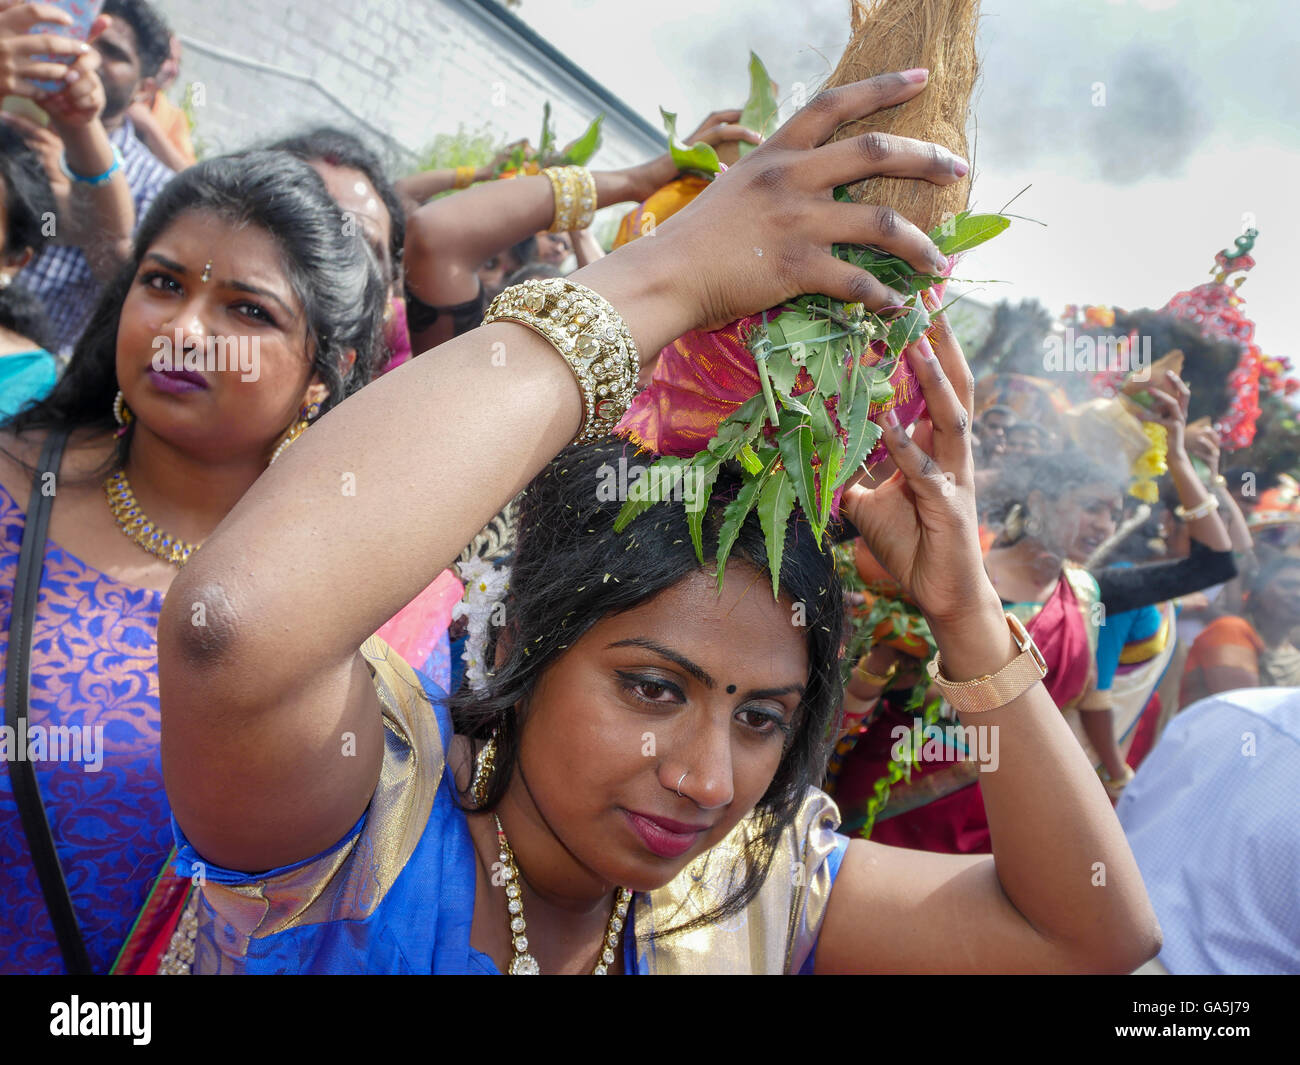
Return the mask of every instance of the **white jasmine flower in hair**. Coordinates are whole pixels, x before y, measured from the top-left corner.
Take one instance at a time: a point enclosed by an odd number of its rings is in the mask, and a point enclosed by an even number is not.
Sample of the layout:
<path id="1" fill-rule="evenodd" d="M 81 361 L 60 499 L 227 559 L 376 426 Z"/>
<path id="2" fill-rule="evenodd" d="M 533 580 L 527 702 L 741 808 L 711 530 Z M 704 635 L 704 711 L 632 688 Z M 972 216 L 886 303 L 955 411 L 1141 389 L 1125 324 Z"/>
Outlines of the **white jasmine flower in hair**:
<path id="1" fill-rule="evenodd" d="M 510 573 L 509 567 L 496 568 L 489 561 L 476 557 L 458 564 L 459 573 L 466 586 L 465 596 L 453 609 L 453 619 L 466 618 L 468 623 L 468 633 L 462 657 L 466 665 L 466 677 L 474 691 L 482 691 L 487 687 L 484 660 L 489 628 L 496 610 L 508 592 Z"/>

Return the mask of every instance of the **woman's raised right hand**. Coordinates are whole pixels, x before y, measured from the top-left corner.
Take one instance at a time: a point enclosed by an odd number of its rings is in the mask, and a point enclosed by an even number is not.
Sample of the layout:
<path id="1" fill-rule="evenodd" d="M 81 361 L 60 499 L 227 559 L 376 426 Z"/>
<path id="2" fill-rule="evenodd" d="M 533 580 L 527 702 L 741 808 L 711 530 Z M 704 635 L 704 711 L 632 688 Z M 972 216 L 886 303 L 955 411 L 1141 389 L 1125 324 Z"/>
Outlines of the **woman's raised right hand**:
<path id="1" fill-rule="evenodd" d="M 877 309 L 900 304 L 904 298 L 864 271 L 832 256 L 830 248 L 836 242 L 872 245 L 895 254 L 923 272 L 946 270 L 947 261 L 927 235 L 892 209 L 834 201 L 835 187 L 875 176 L 915 178 L 946 186 L 968 173 L 968 164 L 937 144 L 874 132 L 828 144 L 840 125 L 908 101 L 926 89 L 926 71 L 887 74 L 830 90 L 817 96 L 767 140 L 717 179 L 699 199 L 657 228 L 655 245 L 670 245 L 676 288 L 689 327 L 714 328 L 812 291 Z"/>

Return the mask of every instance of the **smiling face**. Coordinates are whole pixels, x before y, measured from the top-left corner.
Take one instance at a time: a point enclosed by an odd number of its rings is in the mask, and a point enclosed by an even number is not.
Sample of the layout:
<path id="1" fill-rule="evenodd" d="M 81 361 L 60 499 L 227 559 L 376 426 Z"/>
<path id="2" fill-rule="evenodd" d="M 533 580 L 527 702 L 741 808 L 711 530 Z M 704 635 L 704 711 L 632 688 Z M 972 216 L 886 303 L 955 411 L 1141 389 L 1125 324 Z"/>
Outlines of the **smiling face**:
<path id="1" fill-rule="evenodd" d="M 217 461 L 267 459 L 283 433 L 297 420 L 302 406 L 325 399 L 325 387 L 315 378 L 303 309 L 290 283 L 279 246 L 271 235 L 256 226 L 237 226 L 209 212 L 193 211 L 180 215 L 146 251 L 122 307 L 116 349 L 117 379 L 128 406 L 145 429 L 189 454 Z M 216 366 L 224 354 L 227 369 Z"/>
<path id="2" fill-rule="evenodd" d="M 1052 502 L 1048 502 L 1040 493 L 1031 493 L 1030 512 L 1042 515 L 1045 521 L 1041 541 L 1058 556 L 1080 563 L 1092 555 L 1100 545 L 1114 534 L 1123 518 L 1123 503 L 1120 491 L 1107 485 L 1102 484 L 1081 487 Z"/>
<path id="3" fill-rule="evenodd" d="M 723 839 L 766 793 L 782 761 L 788 738 L 798 727 L 802 693 L 810 675 L 805 630 L 792 624 L 792 603 L 772 598 L 766 577 L 747 566 L 730 564 L 720 596 L 713 577 L 697 570 L 646 603 L 598 621 L 541 676 L 524 715 L 518 765 L 501 808 L 514 843 L 522 823 L 532 828 L 527 847 L 515 844 L 525 873 L 540 862 L 601 892 L 614 884 L 645 892 L 666 884 L 693 859 Z"/>

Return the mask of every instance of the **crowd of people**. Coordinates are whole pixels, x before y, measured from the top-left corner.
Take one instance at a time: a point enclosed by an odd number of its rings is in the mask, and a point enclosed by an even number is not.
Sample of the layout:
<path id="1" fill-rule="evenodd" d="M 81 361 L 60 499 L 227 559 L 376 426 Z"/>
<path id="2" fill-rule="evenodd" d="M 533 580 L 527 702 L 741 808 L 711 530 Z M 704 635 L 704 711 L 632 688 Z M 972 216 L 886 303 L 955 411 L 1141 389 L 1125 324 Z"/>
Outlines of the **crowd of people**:
<path id="1" fill-rule="evenodd" d="M 827 252 L 832 239 L 875 246 L 928 273 L 941 255 L 925 232 L 891 212 L 831 201 L 834 187 L 882 174 L 945 186 L 970 170 L 947 149 L 913 140 L 832 141 L 837 128 L 927 92 L 926 70 L 885 74 L 828 91 L 774 132 L 744 128 L 739 110 L 713 112 L 692 135 L 736 162 L 710 183 L 682 173 L 670 152 L 620 171 L 566 165 L 502 175 L 503 161 L 394 178 L 356 135 L 324 126 L 196 162 L 185 117 L 165 96 L 183 61 L 174 34 L 148 0 L 107 0 L 87 43 L 33 27 L 72 23 L 58 7 L 1 0 L 0 125 L 0 627 L 5 650 L 5 756 L 0 767 L 0 934 L 6 972 L 515 973 L 1133 971 L 1157 955 L 1170 972 L 1297 970 L 1300 940 L 1283 875 L 1298 847 L 1284 816 L 1300 708 L 1300 560 L 1286 531 L 1300 527 L 1300 491 L 1220 473 L 1222 410 L 1197 421 L 1192 387 L 1173 362 L 1092 382 L 1086 397 L 971 366 L 932 293 L 933 328 L 906 352 L 927 410 L 913 426 L 882 416 L 883 460 L 838 499 L 837 547 L 818 543 L 794 508 L 772 598 L 759 511 L 726 531 L 739 477 L 724 465 L 702 517 L 670 499 L 626 527 L 596 486 L 637 448 L 612 430 L 673 340 L 817 292 L 884 311 L 899 295 Z M 607 254 L 590 229 L 596 209 L 665 201 L 651 240 L 626 238 Z M 735 543 L 721 577 L 699 563 L 691 537 Z M 1267 859 L 1252 849 L 1253 827 L 1284 837 Z"/>

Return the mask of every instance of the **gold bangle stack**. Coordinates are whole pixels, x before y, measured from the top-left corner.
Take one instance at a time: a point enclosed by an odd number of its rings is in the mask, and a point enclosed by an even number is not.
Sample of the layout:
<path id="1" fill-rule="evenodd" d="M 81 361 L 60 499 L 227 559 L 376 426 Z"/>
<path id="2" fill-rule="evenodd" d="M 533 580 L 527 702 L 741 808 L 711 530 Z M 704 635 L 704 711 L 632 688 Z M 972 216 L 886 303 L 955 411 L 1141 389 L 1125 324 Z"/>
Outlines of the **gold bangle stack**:
<path id="1" fill-rule="evenodd" d="M 587 229 L 591 224 L 597 205 L 597 192 L 594 178 L 588 169 L 578 166 L 548 167 L 541 172 L 552 184 L 555 206 L 554 218 L 548 232 L 574 232 Z"/>
<path id="2" fill-rule="evenodd" d="M 454 188 L 458 190 L 468 188 L 473 184 L 476 173 L 476 167 L 466 165 L 455 167 L 456 172 Z"/>
<path id="3" fill-rule="evenodd" d="M 530 280 L 508 288 L 495 298 L 484 318 L 484 324 L 509 320 L 532 329 L 553 345 L 573 369 L 583 395 L 583 423 L 575 442 L 588 443 L 609 435 L 627 410 L 636 394 L 641 360 L 635 343 L 620 314 L 601 295 L 564 278 Z"/>

